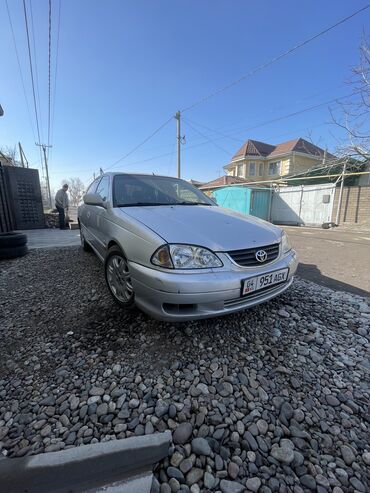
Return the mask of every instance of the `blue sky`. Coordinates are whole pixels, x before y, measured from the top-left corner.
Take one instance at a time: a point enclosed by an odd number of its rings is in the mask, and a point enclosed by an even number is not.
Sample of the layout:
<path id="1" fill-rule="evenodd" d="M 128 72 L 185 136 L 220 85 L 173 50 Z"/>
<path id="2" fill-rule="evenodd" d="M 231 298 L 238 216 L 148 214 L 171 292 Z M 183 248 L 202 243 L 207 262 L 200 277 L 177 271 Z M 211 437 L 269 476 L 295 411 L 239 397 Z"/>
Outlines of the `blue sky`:
<path id="1" fill-rule="evenodd" d="M 52 186 L 57 187 L 62 179 L 78 176 L 87 184 L 99 168 L 107 169 L 149 135 L 179 109 L 185 108 L 201 98 L 245 74 L 257 66 L 367 4 L 364 0 L 291 1 L 258 0 L 159 0 L 155 1 L 83 0 L 62 0 L 56 89 L 54 93 L 57 24 L 59 0 L 52 0 L 53 11 L 52 86 L 53 117 L 50 174 Z M 302 136 L 334 152 L 341 131 L 331 124 L 327 105 L 274 123 L 265 124 L 270 120 L 349 94 L 351 90 L 347 83 L 351 69 L 358 61 L 361 35 L 370 18 L 370 9 L 289 56 L 219 95 L 184 113 L 182 132 L 186 137 L 186 144 L 182 146 L 182 177 L 206 181 L 217 177 L 244 140 L 249 138 L 276 143 Z M 6 114 L 0 120 L 0 146 L 11 146 L 21 141 L 29 161 L 35 167 L 40 167 L 39 152 L 35 145 L 35 125 L 22 4 L 21 0 L 8 0 L 24 77 L 32 124 L 27 110 L 4 0 L 0 0 L 0 58 L 1 62 L 0 100 Z M 151 140 L 112 169 L 176 175 L 176 123 L 173 119 Z M 47 78 L 48 0 L 32 0 L 40 107 L 42 125 L 41 140 L 47 140 Z M 225 139 L 222 134 L 232 135 Z"/>

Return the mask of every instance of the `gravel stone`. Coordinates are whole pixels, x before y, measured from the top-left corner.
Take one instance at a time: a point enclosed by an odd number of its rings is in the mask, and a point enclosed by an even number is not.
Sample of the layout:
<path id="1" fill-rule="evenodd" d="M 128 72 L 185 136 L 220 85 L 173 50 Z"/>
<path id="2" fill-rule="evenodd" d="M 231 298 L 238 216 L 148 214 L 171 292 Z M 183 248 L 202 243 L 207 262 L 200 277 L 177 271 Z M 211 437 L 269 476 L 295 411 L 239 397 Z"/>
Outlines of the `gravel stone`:
<path id="1" fill-rule="evenodd" d="M 231 481 L 223 479 L 220 483 L 220 488 L 222 493 L 240 493 L 244 492 L 245 488 L 245 486 L 244 485 L 240 483 L 235 481 Z"/>
<path id="2" fill-rule="evenodd" d="M 349 467 L 355 460 L 355 456 L 352 450 L 349 446 L 345 445 L 341 446 L 341 453 L 344 461 Z"/>
<path id="3" fill-rule="evenodd" d="M 192 434 L 193 428 L 191 424 L 187 422 L 185 423 L 181 423 L 175 430 L 173 434 L 173 442 L 176 444 L 184 444 L 188 441 Z"/>
<path id="4" fill-rule="evenodd" d="M 202 478 L 204 473 L 202 469 L 198 468 L 192 468 L 188 473 L 186 476 L 186 483 L 189 487 L 190 486 L 195 483 L 198 483 Z"/>
<path id="5" fill-rule="evenodd" d="M 307 488 L 313 491 L 316 491 L 316 482 L 314 477 L 308 474 L 306 474 L 302 476 L 301 475 L 300 480 L 301 484 L 306 488 Z"/>
<path id="6" fill-rule="evenodd" d="M 212 452 L 210 447 L 207 441 L 203 438 L 196 438 L 192 440 L 191 445 L 192 450 L 195 454 L 199 455 L 210 456 Z"/>
<path id="7" fill-rule="evenodd" d="M 294 452 L 292 448 L 288 446 L 280 446 L 282 447 L 277 447 L 272 449 L 271 452 L 272 457 L 273 457 L 280 462 L 284 464 L 290 464 L 294 459 Z"/>
<path id="8" fill-rule="evenodd" d="M 368 384 L 370 337 L 370 311 L 368 301 L 354 294 L 333 291 L 296 277 L 291 288 L 279 297 L 253 309 L 220 318 L 189 322 L 180 326 L 150 319 L 139 311 L 124 312 L 113 302 L 106 288 L 99 261 L 79 248 L 62 248 L 46 250 L 33 250 L 25 257 L 1 262 L 0 291 L 0 456 L 21 457 L 93 443 L 171 430 L 173 439 L 170 454 L 155 467 L 154 492 L 199 493 L 204 490 L 227 492 L 243 491 L 305 493 L 309 491 L 341 493 L 365 492 L 370 459 L 365 421 L 370 394 Z M 56 282 L 63 286 L 64 308 L 53 294 Z"/>
<path id="9" fill-rule="evenodd" d="M 252 477 L 254 478 L 249 478 L 246 483 L 246 485 L 247 489 L 253 492 L 257 492 L 259 489 L 261 485 L 261 479 L 257 477 Z"/>

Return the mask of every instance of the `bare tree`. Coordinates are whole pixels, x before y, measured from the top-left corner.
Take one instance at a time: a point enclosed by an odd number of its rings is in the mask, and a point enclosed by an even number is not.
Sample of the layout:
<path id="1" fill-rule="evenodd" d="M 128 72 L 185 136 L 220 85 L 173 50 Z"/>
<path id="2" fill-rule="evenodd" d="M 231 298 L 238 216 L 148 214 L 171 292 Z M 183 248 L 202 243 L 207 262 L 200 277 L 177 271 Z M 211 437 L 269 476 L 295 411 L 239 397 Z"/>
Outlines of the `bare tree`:
<path id="1" fill-rule="evenodd" d="M 360 47 L 360 58 L 359 65 L 353 68 L 351 78 L 348 82 L 352 89 L 352 95 L 356 99 L 351 98 L 341 103 L 335 112 L 330 110 L 334 124 L 345 130 L 345 137 L 338 141 L 337 155 L 342 159 L 356 161 L 360 167 L 364 161 L 368 160 L 370 156 L 370 69 L 370 46 L 364 34 L 362 40 Z"/>
<path id="2" fill-rule="evenodd" d="M 17 160 L 17 149 L 15 145 L 13 146 L 15 147 L 8 146 L 4 146 L 0 148 L 0 162 L 2 157 L 5 162 L 3 163 L 14 166 L 19 166 L 20 164 Z"/>
<path id="3" fill-rule="evenodd" d="M 70 197 L 70 204 L 73 206 L 77 206 L 81 200 L 85 189 L 85 187 L 81 179 L 77 177 L 78 178 L 71 178 L 62 182 L 62 185 L 67 184 L 68 184 L 68 190 Z"/>

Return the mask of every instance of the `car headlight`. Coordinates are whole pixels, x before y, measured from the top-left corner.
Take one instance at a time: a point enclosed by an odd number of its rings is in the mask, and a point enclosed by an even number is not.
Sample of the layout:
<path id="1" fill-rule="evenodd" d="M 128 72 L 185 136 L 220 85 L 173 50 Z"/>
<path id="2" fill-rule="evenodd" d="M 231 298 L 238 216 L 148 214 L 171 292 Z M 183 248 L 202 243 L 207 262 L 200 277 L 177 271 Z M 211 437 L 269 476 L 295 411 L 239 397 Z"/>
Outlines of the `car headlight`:
<path id="1" fill-rule="evenodd" d="M 291 249 L 292 248 L 288 237 L 286 233 L 284 231 L 281 238 L 281 248 L 282 254 L 284 254 L 288 253 Z"/>
<path id="2" fill-rule="evenodd" d="M 219 258 L 211 251 L 205 248 L 191 245 L 177 244 L 172 244 L 170 245 L 164 245 L 157 250 L 152 256 L 151 261 L 153 264 L 161 267 L 175 269 L 199 269 L 221 267 L 224 265 Z"/>

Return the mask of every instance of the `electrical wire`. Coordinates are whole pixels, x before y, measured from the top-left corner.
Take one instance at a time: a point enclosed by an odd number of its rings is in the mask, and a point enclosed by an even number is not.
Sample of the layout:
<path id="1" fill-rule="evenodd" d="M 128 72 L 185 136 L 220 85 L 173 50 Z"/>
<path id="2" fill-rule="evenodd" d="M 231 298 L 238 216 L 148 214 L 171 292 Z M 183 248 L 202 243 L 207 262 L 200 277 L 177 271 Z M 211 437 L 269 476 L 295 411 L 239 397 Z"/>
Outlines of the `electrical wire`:
<path id="1" fill-rule="evenodd" d="M 352 93 L 347 95 L 329 100 L 291 113 L 269 120 L 260 123 L 246 128 L 235 131 L 229 134 L 225 134 L 224 137 L 217 138 L 213 140 L 221 140 L 227 136 L 231 136 L 246 132 L 247 131 L 252 130 L 263 127 L 272 123 L 273 123 L 302 114 L 308 111 L 311 111 L 320 107 L 345 99 L 358 94 L 356 93 Z M 186 148 L 188 149 L 201 146 L 206 144 L 207 142 L 202 143 L 193 145 Z"/>
<path id="2" fill-rule="evenodd" d="M 283 58 L 284 58 L 313 41 L 339 26 L 369 8 L 370 4 L 367 5 L 344 18 L 343 18 L 334 24 L 296 45 L 282 53 L 276 56 L 264 63 L 256 67 L 244 75 L 230 83 L 218 89 L 199 100 L 181 110 L 182 113 L 188 111 L 227 90 L 275 63 Z"/>
<path id="3" fill-rule="evenodd" d="M 61 0 L 59 0 L 58 17 L 57 28 L 56 49 L 55 64 L 55 68 L 53 96 L 51 123 L 50 136 L 50 142 L 53 142 L 54 130 L 55 113 L 56 101 L 57 77 L 58 71 L 59 47 L 60 32 L 61 10 Z M 49 163 L 52 161 L 53 149 L 52 147 L 48 147 L 47 154 Z"/>
<path id="4" fill-rule="evenodd" d="M 226 138 L 230 139 L 239 143 L 241 142 L 244 143 L 244 140 L 237 138 L 235 138 L 222 132 L 218 130 L 213 129 L 205 125 L 195 121 L 188 118 L 183 118 L 188 124 L 193 123 L 191 124 L 196 125 L 204 128 L 211 132 L 218 134 L 223 137 Z"/>
<path id="5" fill-rule="evenodd" d="M 229 151 L 225 149 L 210 138 L 204 134 L 199 130 L 193 126 L 190 122 L 190 121 L 185 118 L 182 118 L 182 119 L 187 125 L 204 138 L 208 140 L 207 141 L 211 143 L 216 147 L 221 150 L 228 155 L 230 155 L 230 151 Z"/>
<path id="6" fill-rule="evenodd" d="M 26 4 L 25 0 L 23 0 L 23 6 L 25 22 L 27 40 L 28 52 L 29 66 L 31 78 L 32 88 L 33 99 L 35 115 L 37 132 L 39 143 L 41 143 L 40 132 L 40 128 L 38 114 L 36 98 L 35 87 L 32 60 L 30 42 L 27 14 Z M 41 157 L 41 164 L 42 162 L 42 155 Z M 40 153 L 41 155 L 41 148 Z"/>
<path id="7" fill-rule="evenodd" d="M 54 124 L 55 114 L 56 99 L 57 79 L 58 72 L 59 50 L 60 31 L 61 15 L 61 0 L 59 0 L 58 19 L 57 35 L 56 48 L 55 66 L 54 87 L 53 93 L 54 95 L 53 99 L 54 99 L 52 107 L 53 107 L 52 112 L 51 134 L 51 142 L 53 139 Z"/>
<path id="8" fill-rule="evenodd" d="M 32 121 L 31 113 L 28 99 L 25 87 L 25 84 L 22 70 L 20 62 L 19 54 L 16 41 L 13 25 L 8 4 L 8 0 L 5 0 L 6 7 L 10 26 L 13 42 L 17 61 L 20 77 L 24 96 L 26 104 L 27 110 L 28 115 L 31 127 L 34 140 L 36 140 L 35 130 L 34 125 Z"/>
<path id="9" fill-rule="evenodd" d="M 49 0 L 49 10 L 48 29 L 48 33 L 49 37 L 48 42 L 48 120 L 47 139 L 47 143 L 50 147 L 50 136 L 51 114 L 51 44 L 52 38 L 51 40 L 52 24 L 52 11 L 51 0 Z"/>
<path id="10" fill-rule="evenodd" d="M 146 138 L 137 145 L 131 150 L 112 164 L 112 165 L 105 169 L 107 171 L 113 168 L 117 165 L 122 161 L 132 154 L 138 149 L 151 139 L 153 137 L 169 123 L 173 118 L 173 116 L 172 116 L 167 120 L 159 127 Z"/>
<path id="11" fill-rule="evenodd" d="M 37 63 L 36 40 L 34 24 L 33 15 L 32 0 L 29 0 L 30 11 L 31 25 L 31 32 L 33 44 L 33 55 L 34 63 L 35 83 L 38 106 L 41 138 L 44 134 L 43 129 L 42 113 L 41 108 L 41 102 L 39 88 L 38 66 Z"/>
<path id="12" fill-rule="evenodd" d="M 169 156 L 172 156 L 172 151 L 150 157 L 145 159 L 129 163 L 124 166 L 128 167 L 133 166 L 140 164 L 143 164 L 154 160 Z M 286 115 L 279 117 L 279 121 L 284 118 L 289 118 L 297 114 L 302 114 L 313 109 L 315 107 L 308 107 L 297 112 Z M 183 149 L 186 151 L 205 145 L 209 144 L 211 142 L 208 140 L 199 143 L 187 146 Z M 254 128 L 261 127 L 265 125 L 269 124 L 273 121 L 269 120 L 271 121 L 266 121 L 254 127 L 249 128 Z M 223 136 L 213 140 L 220 140 L 231 137 L 227 134 L 223 134 Z M 347 95 L 342 97 L 334 99 L 337 101 L 350 97 Z M 242 130 L 238 130 L 236 133 L 246 132 L 249 129 L 244 129 Z M 323 124 L 321 124 L 314 127 L 307 127 L 301 130 L 306 130 L 309 128 L 314 128 Z M 322 106 L 329 103 L 328 101 L 319 104 Z M 330 100 L 329 102 L 333 102 L 335 100 Z M 245 142 L 244 140 L 241 142 Z"/>

